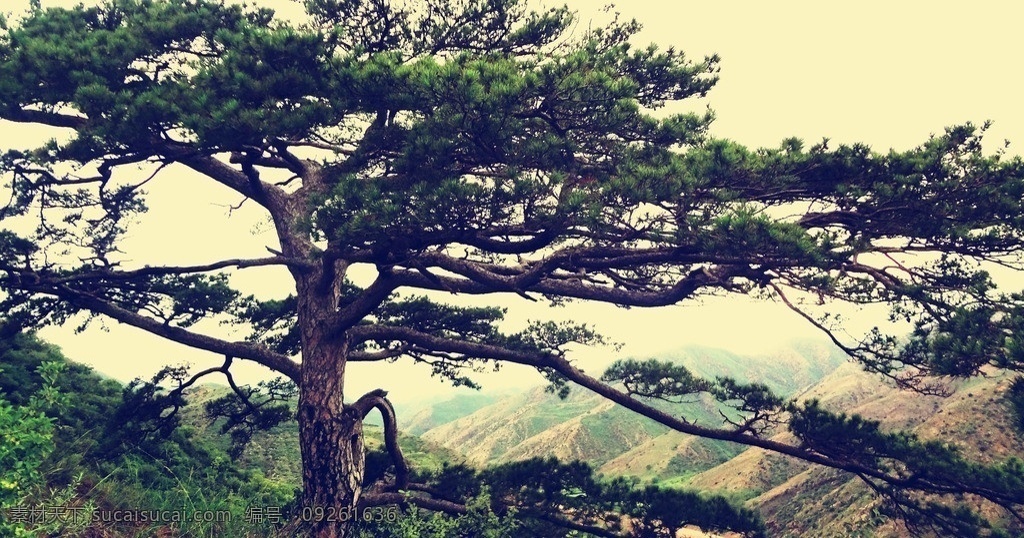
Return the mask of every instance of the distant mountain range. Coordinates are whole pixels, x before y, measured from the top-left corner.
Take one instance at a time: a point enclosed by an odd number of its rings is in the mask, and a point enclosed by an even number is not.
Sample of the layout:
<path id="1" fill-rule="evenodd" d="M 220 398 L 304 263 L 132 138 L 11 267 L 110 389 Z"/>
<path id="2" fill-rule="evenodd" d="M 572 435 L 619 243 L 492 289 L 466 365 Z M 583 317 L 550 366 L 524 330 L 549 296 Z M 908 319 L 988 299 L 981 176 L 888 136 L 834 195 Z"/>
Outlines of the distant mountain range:
<path id="1" fill-rule="evenodd" d="M 500 398 L 484 394 L 457 397 L 419 410 L 406 424 L 406 432 L 418 434 L 429 443 L 463 455 L 469 463 L 481 466 L 547 455 L 590 462 L 604 476 L 628 476 L 642 482 L 725 493 L 762 513 L 772 536 L 907 536 L 907 530 L 876 514 L 877 500 L 860 480 L 835 470 L 822 468 L 762 450 L 680 434 L 579 388 L 563 401 L 539 387 Z M 686 347 L 657 357 L 682 364 L 701 376 L 727 375 L 742 381 L 765 383 L 780 395 L 801 400 L 816 398 L 827 408 L 882 421 L 889 428 L 911 430 L 922 437 L 949 440 L 980 461 L 1002 460 L 1012 455 L 1024 456 L 1024 437 L 1010 424 L 1006 413 L 992 412 L 1010 383 L 1011 375 L 994 375 L 953 383 L 954 394 L 948 397 L 924 396 L 890 387 L 876 377 L 863 371 L 839 350 L 823 342 L 797 341 L 786 347 L 755 355 L 742 355 L 706 347 Z M 717 404 L 708 398 L 673 407 L 678 414 L 701 423 L 720 423 Z M 789 433 L 777 434 L 778 440 L 793 441 Z"/>
<path id="2" fill-rule="evenodd" d="M 680 434 L 583 389 L 575 389 L 564 401 L 539 387 L 490 402 L 488 398 L 460 399 L 440 403 L 417 413 L 406 431 L 420 434 L 424 439 L 465 455 L 470 463 L 481 465 L 552 455 L 561 459 L 586 461 L 606 474 L 634 476 L 645 481 L 664 480 L 678 482 L 682 478 L 724 462 L 739 453 L 742 447 L 729 443 L 694 438 Z M 702 377 L 729 376 L 742 381 L 761 381 L 782 396 L 789 396 L 806 389 L 847 361 L 841 351 L 824 343 L 800 341 L 790 346 L 756 355 L 746 356 L 708 347 L 685 347 L 657 357 L 680 364 Z M 706 396 L 694 398 L 694 402 L 673 406 L 672 411 L 690 420 L 709 425 L 721 425 L 718 403 Z"/>

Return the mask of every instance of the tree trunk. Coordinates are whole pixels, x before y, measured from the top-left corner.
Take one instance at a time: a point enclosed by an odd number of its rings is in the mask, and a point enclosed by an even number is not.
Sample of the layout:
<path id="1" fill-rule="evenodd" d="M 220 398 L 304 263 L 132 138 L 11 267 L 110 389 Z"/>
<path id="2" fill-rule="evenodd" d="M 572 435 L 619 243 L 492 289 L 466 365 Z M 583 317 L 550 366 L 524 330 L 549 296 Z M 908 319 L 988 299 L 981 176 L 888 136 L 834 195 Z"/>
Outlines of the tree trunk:
<path id="1" fill-rule="evenodd" d="M 298 419 L 302 464 L 302 501 L 298 516 L 303 535 L 325 538 L 343 537 L 348 534 L 361 492 L 365 461 L 362 418 L 355 410 L 343 404 L 341 369 L 344 362 L 344 347 L 330 346 L 343 355 L 333 357 L 334 368 L 317 368 L 308 353 L 304 354 L 303 373 L 303 387 L 300 395 Z"/>
<path id="2" fill-rule="evenodd" d="M 323 538 L 339 538 L 349 535 L 361 491 L 365 464 L 363 440 L 362 414 L 344 404 L 344 382 L 348 346 L 344 335 L 326 333 L 323 322 L 336 310 L 336 296 L 330 286 L 322 285 L 332 279 L 317 275 L 307 280 L 300 280 L 298 288 L 298 311 L 302 342 L 301 384 L 298 411 L 299 438 L 302 461 L 302 493 L 297 522 L 302 535 Z"/>

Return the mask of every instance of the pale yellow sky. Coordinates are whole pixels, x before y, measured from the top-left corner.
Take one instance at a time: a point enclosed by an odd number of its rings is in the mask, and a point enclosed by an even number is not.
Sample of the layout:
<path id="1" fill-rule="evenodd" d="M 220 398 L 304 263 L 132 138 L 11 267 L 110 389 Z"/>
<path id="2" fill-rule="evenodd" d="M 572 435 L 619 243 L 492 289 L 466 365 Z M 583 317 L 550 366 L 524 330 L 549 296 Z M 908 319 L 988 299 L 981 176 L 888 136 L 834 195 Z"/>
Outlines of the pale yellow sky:
<path id="1" fill-rule="evenodd" d="M 1024 79 L 1019 70 L 1024 46 L 1019 25 L 1024 15 L 1024 4 L 1017 2 L 888 1 L 828 2 L 807 0 L 756 2 L 676 2 L 669 9 L 666 2 L 640 1 L 622 5 L 621 11 L 644 22 L 649 40 L 674 45 L 696 57 L 715 52 L 723 57 L 721 80 L 708 99 L 718 116 L 715 132 L 751 145 L 773 145 L 785 136 L 798 136 L 812 142 L 826 136 L 838 142 L 866 142 L 879 149 L 912 147 L 950 123 L 994 121 L 991 141 L 999 143 L 1006 137 L 1024 146 L 1024 107 L 1020 103 Z"/>
<path id="2" fill-rule="evenodd" d="M 644 40 L 682 49 L 696 59 L 713 52 L 722 55 L 721 81 L 707 99 L 686 106 L 701 109 L 710 105 L 718 117 L 712 133 L 754 146 L 775 145 L 784 137 L 797 136 L 814 143 L 824 137 L 839 142 L 862 141 L 878 149 L 913 147 L 949 124 L 995 120 L 990 132 L 993 149 L 1005 138 L 1016 142 L 1010 151 L 1017 154 L 1024 143 L 1024 111 L 1019 63 L 1024 47 L 1016 27 L 1024 17 L 1024 5 L 1007 2 L 879 2 L 675 2 L 635 0 L 616 9 L 645 23 Z M 623 354 L 643 356 L 692 343 L 719 346 L 745 353 L 777 347 L 794 337 L 815 334 L 783 308 L 745 300 L 712 300 L 655 310 L 623 310 L 601 305 L 578 305 L 553 310 L 520 300 L 509 301 L 511 325 L 549 317 L 591 322 L 614 340 L 626 343 Z M 124 249 L 140 263 L 199 263 L 229 257 L 263 256 L 274 242 L 257 207 L 248 204 L 228 218 L 226 207 L 238 201 L 230 193 L 186 173 L 176 173 L 151 184 L 150 211 L 142 224 L 132 230 Z M 202 367 L 219 360 L 111 323 L 109 333 L 95 328 L 77 336 L 70 328 L 50 328 L 42 336 L 62 346 L 68 355 L 121 379 L 150 374 L 165 364 L 186 361 Z M 349 395 L 380 386 L 401 400 L 444 390 L 432 381 L 424 381 L 426 369 L 353 365 L 349 380 Z M 253 269 L 236 278 L 235 283 L 260 294 L 281 295 L 289 290 L 285 274 L 275 269 Z M 0 122 L 0 146 L 20 146 L 51 135 L 45 131 Z M 533 382 L 537 377 L 510 370 L 486 380 L 493 387 Z M 580 353 L 581 364 L 592 364 L 597 371 L 612 358 L 608 349 Z M 606 3 L 575 0 L 569 4 L 580 11 L 582 25 Z M 877 313 L 849 312 L 852 327 L 862 328 L 881 321 Z M 244 382 L 260 378 L 263 370 L 246 367 L 239 376 Z M 28 1 L 4 2 L 5 9 L 15 11 Z M 209 324 L 200 328 L 219 333 L 223 328 Z M 44 0 L 44 6 L 76 3 Z"/>

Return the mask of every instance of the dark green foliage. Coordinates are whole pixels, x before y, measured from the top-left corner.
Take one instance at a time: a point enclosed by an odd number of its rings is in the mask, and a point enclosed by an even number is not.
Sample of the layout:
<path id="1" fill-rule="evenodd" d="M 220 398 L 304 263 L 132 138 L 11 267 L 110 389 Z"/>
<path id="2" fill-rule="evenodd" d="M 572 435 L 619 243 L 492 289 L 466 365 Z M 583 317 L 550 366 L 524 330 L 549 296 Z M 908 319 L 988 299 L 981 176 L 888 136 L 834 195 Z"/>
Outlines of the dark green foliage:
<path id="1" fill-rule="evenodd" d="M 761 383 L 742 383 L 727 377 L 719 377 L 711 391 L 712 395 L 720 401 L 737 411 L 739 415 L 738 421 L 734 421 L 723 415 L 727 422 L 737 427 L 739 431 L 751 431 L 760 433 L 772 426 L 781 422 L 779 414 L 783 407 L 784 400 L 774 393 L 765 385 Z"/>
<path id="2" fill-rule="evenodd" d="M 17 334 L 11 338 L 0 340 L 0 402 L 0 407 L 22 413 L 51 387 L 62 402 L 60 408 L 46 407 L 46 412 L 10 415 L 0 409 L 0 419 L 13 416 L 20 432 L 39 432 L 26 437 L 19 432 L 17 463 L 12 469 L 23 469 L 22 478 L 36 478 L 37 483 L 20 482 L 15 491 L 19 506 L 38 507 L 56 502 L 49 495 L 50 488 L 60 489 L 72 483 L 82 487 L 62 501 L 78 507 L 92 505 L 106 509 L 149 510 L 231 510 L 236 527 L 221 527 L 221 532 L 242 532 L 245 508 L 251 503 L 262 506 L 281 506 L 292 497 L 295 486 L 267 481 L 259 471 L 242 469 L 229 464 L 230 456 L 207 440 L 198 437 L 175 421 L 153 420 L 175 405 L 185 406 L 185 399 L 153 399 L 161 392 L 154 385 L 138 382 L 128 387 L 100 377 L 81 364 L 67 361 L 57 348 L 29 334 Z M 46 374 L 46 364 L 62 365 L 60 373 Z M 161 380 L 174 375 L 174 368 L 161 373 Z M 204 533 L 198 522 L 188 532 Z M 4 400 L 9 398 L 23 403 L 13 407 Z M 4 509 L 12 504 L 3 498 Z M 11 468 L 0 460 L 0 467 Z"/>
<path id="3" fill-rule="evenodd" d="M 197 379 L 188 374 L 187 367 L 164 367 L 149 381 L 137 379 L 123 388 L 122 399 L 108 425 L 119 431 L 106 434 L 108 451 L 139 449 L 172 435 L 181 424 L 181 412 L 189 402 L 186 391 L 194 386 Z M 256 432 L 272 430 L 277 425 L 293 419 L 297 389 L 291 381 L 280 378 L 260 382 L 255 386 L 238 386 L 228 370 L 229 362 L 215 371 L 225 373 L 230 387 L 230 392 L 222 396 L 206 401 L 204 405 L 205 416 L 217 423 L 222 434 L 229 434 L 231 441 L 228 452 L 231 457 L 238 459 Z M 132 445 L 119 447 L 110 444 L 110 440 L 129 441 Z"/>
<path id="4" fill-rule="evenodd" d="M 457 500 L 489 494 L 494 512 L 501 513 L 511 507 L 523 526 L 523 532 L 533 536 L 565 536 L 566 528 L 558 522 L 566 511 L 573 513 L 575 521 L 596 527 L 607 524 L 614 528 L 621 525 L 621 521 L 609 520 L 609 514 L 620 514 L 631 521 L 631 525 L 653 536 L 670 535 L 685 525 L 697 525 L 708 531 L 731 530 L 749 536 L 763 536 L 763 529 L 756 515 L 748 510 L 736 507 L 718 497 L 650 486 L 643 489 L 636 489 L 620 478 L 607 483 L 597 481 L 590 466 L 582 462 L 563 463 L 553 459 L 532 459 L 492 467 L 479 472 L 459 466 L 448 466 L 437 473 L 426 477 L 426 482 L 446 499 Z"/>
<path id="5" fill-rule="evenodd" d="M 759 520 L 753 512 L 732 505 L 720 497 L 654 487 L 638 489 L 626 480 L 599 481 L 588 464 L 581 462 L 564 463 L 550 458 L 514 462 L 477 470 L 461 465 L 446 464 L 437 471 L 417 472 L 416 480 L 423 482 L 437 498 L 472 506 L 475 499 L 488 498 L 488 511 L 516 520 L 522 527 L 519 535 L 563 537 L 567 531 L 564 515 L 566 510 L 574 514 L 573 521 L 598 528 L 608 523 L 614 528 L 622 524 L 617 514 L 629 519 L 635 528 L 644 528 L 658 536 L 686 525 L 697 525 L 706 530 L 730 530 L 750 536 L 761 536 L 763 531 Z M 376 451 L 368 453 L 365 481 L 369 484 L 388 473 L 392 463 L 386 454 Z M 430 525 L 453 524 L 453 519 L 443 516 Z M 465 526 L 463 530 L 457 536 L 474 536 Z M 387 525 L 372 528 L 382 532 Z"/>
<path id="6" fill-rule="evenodd" d="M 121 387 L 117 382 L 98 378 L 91 369 L 81 364 L 67 361 L 58 348 L 40 340 L 32 334 L 18 333 L 0 340 L 0 395 L 15 406 L 29 405 L 32 397 L 44 388 L 45 382 L 40 369 L 42 365 L 51 362 L 63 364 L 64 368 L 54 381 L 53 388 L 75 404 L 66 406 L 58 412 L 51 412 L 55 425 L 55 438 L 59 451 L 67 451 L 61 455 L 71 457 L 84 450 L 89 450 L 89 443 L 102 438 L 105 424 L 110 420 L 112 411 L 120 401 Z"/>
<path id="7" fill-rule="evenodd" d="M 741 384 L 730 378 L 718 377 L 713 383 L 695 377 L 686 368 L 670 362 L 625 360 L 614 363 L 605 374 L 604 381 L 624 383 L 626 389 L 637 396 L 679 402 L 680 398 L 706 392 L 738 413 L 734 416 L 723 411 L 721 417 L 739 433 L 750 431 L 759 434 L 770 427 L 784 424 L 782 411 L 788 412 L 788 427 L 798 439 L 801 447 L 845 465 L 861 469 L 860 476 L 886 500 L 887 514 L 902 518 L 915 529 L 929 530 L 948 535 L 996 536 L 1000 531 L 959 500 L 951 504 L 938 502 L 924 495 L 909 493 L 914 490 L 981 494 L 991 500 L 1011 505 L 1024 502 L 1024 464 L 1016 457 L 991 465 L 983 465 L 967 459 L 955 446 L 939 441 L 923 440 L 907 432 L 884 432 L 879 421 L 866 420 L 858 415 L 835 414 L 825 410 L 816 400 L 805 403 L 787 402 L 761 384 Z M 1007 397 L 1012 405 L 1022 383 L 1012 384 Z M 898 476 L 898 486 L 883 478 Z"/>
<path id="8" fill-rule="evenodd" d="M 3 374 L 0 378 L 0 391 L 6 400 L 14 405 L 21 406 L 28 405 L 30 398 L 43 386 L 43 378 L 38 370 L 39 366 L 48 361 L 62 361 L 66 360 L 56 347 L 43 342 L 31 334 L 15 333 L 0 339 L 0 363 L 3 369 Z M 88 370 L 77 364 L 64 377 L 76 374 L 80 375 Z M 64 383 L 67 379 L 60 379 L 59 383 Z"/>
<path id="9" fill-rule="evenodd" d="M 710 395 L 722 404 L 723 411 L 718 411 L 723 420 L 741 432 L 753 431 L 760 432 L 779 422 L 778 414 L 782 411 L 784 401 L 763 383 L 742 383 L 725 376 L 717 376 L 713 382 L 696 376 L 685 366 L 673 362 L 654 359 L 642 361 L 627 359 L 614 362 L 602 375 L 601 380 L 610 383 L 621 383 L 629 394 L 635 397 L 665 401 L 671 403 L 693 403 L 702 392 Z"/>
<path id="10" fill-rule="evenodd" d="M 380 322 L 386 324 L 413 328 L 417 330 L 433 334 L 457 336 L 464 339 L 483 340 L 497 335 L 495 323 L 503 319 L 506 309 L 494 307 L 468 308 L 459 308 L 434 302 L 425 297 L 411 297 L 383 304 L 375 316 Z"/>
<path id="11" fill-rule="evenodd" d="M 233 392 L 226 396 L 207 402 L 205 408 L 207 415 L 213 419 L 223 418 L 220 428 L 222 433 L 231 434 L 232 446 L 229 452 L 232 457 L 239 457 L 247 444 L 256 432 L 267 431 L 284 422 L 294 419 L 294 402 L 299 394 L 293 382 L 278 378 L 274 380 L 261 382 L 255 387 L 233 387 Z"/>
<path id="12" fill-rule="evenodd" d="M 1006 396 L 1011 408 L 1017 419 L 1016 425 L 1021 432 L 1024 432 L 1024 377 L 1018 377 L 1013 381 L 1008 390 Z"/>
<path id="13" fill-rule="evenodd" d="M 36 370 L 44 383 L 21 405 L 12 405 L 6 398 L 4 393 L 0 392 L 0 444 L 0 534 L 7 536 L 29 536 L 24 523 L 8 516 L 11 510 L 20 509 L 25 499 L 37 490 L 44 489 L 40 468 L 53 451 L 54 445 L 53 441 L 54 419 L 45 413 L 52 410 L 59 394 L 55 389 L 55 382 L 63 364 L 55 361 L 40 363 Z M 11 349 L 6 349 L 4 355 L 11 355 Z"/>
<path id="14" fill-rule="evenodd" d="M 669 400 L 711 390 L 711 383 L 693 376 L 686 367 L 668 362 L 664 362 L 656 360 L 640 361 L 630 359 L 623 361 L 618 361 L 608 368 L 602 376 L 602 381 L 622 383 L 630 394 L 641 397 L 657 398 Z"/>
<path id="15" fill-rule="evenodd" d="M 107 439 L 120 439 L 130 443 L 129 447 L 109 447 L 115 451 L 146 443 L 171 435 L 180 422 L 179 410 L 187 404 L 182 392 L 168 390 L 162 383 L 173 381 L 182 384 L 189 375 L 184 367 L 164 367 L 149 381 L 135 379 L 122 389 L 120 402 L 114 406 L 114 419 L 109 423 L 109 427 L 122 434 L 120 436 L 111 431 Z"/>
<path id="16" fill-rule="evenodd" d="M 234 313 L 240 323 L 247 323 L 252 329 L 251 340 L 260 342 L 277 352 L 290 355 L 299 351 L 301 345 L 300 338 L 296 327 L 295 296 L 290 296 L 281 300 L 260 301 L 250 297 L 244 300 L 237 308 Z"/>
<path id="17" fill-rule="evenodd" d="M 543 56 L 573 19 L 564 8 L 530 14 L 519 2 L 432 3 L 429 17 L 383 5 L 380 12 L 348 2 L 309 2 L 312 26 L 293 29 L 268 12 L 210 3 L 122 1 L 94 8 L 39 10 L 12 29 L 0 48 L 3 78 L 0 101 L 15 109 L 23 103 L 67 104 L 88 119 L 69 145 L 6 155 L 4 168 L 14 172 L 15 201 L 6 211 L 23 211 L 46 192 L 50 205 L 72 211 L 63 224 L 48 228 L 44 239 L 59 243 L 80 235 L 92 256 L 82 269 L 108 268 L 125 221 L 145 210 L 136 188 L 104 182 L 100 191 L 59 189 L 49 166 L 61 160 L 85 163 L 116 153 L 131 162 L 178 157 L 160 142 L 170 131 L 183 146 L 232 152 L 247 167 L 276 146 L 305 138 L 344 145 L 333 128 L 351 116 L 366 124 L 365 142 L 351 158 L 323 167 L 332 189 L 319 193 L 306 219 L 310 232 L 360 261 L 401 264 L 410 254 L 453 243 L 493 252 L 520 250 L 502 236 L 524 235 L 539 247 L 558 245 L 557 238 L 591 238 L 605 253 L 645 245 L 675 248 L 675 262 L 730 261 L 750 266 L 741 276 L 757 286 L 772 280 L 795 289 L 855 301 L 888 301 L 919 324 L 913 340 L 900 351 L 882 336 L 849 349 L 869 367 L 911 385 L 919 378 L 896 372 L 908 364 L 937 374 L 972 375 L 986 362 L 1014 368 L 1019 362 L 998 337 L 1022 317 L 997 305 L 1014 298 L 994 296 L 983 271 L 968 262 L 1017 248 L 1013 227 L 1020 225 L 1021 163 L 980 154 L 980 131 L 968 125 L 953 128 L 911 151 L 876 154 L 863 145 L 805 148 L 798 140 L 786 140 L 779 148 L 753 151 L 730 142 L 704 139 L 708 118 L 687 115 L 656 119 L 643 108 L 706 93 L 715 81 L 717 58 L 691 63 L 678 51 L 635 47 L 628 42 L 639 26 L 624 22 L 587 32 L 563 55 Z M 129 309 L 163 310 L 162 319 L 185 326 L 224 309 L 238 298 L 217 278 L 165 275 L 128 282 L 93 277 L 91 288 L 107 301 Z M 913 247 L 947 253 L 943 261 L 921 270 L 917 282 L 882 277 L 848 261 L 858 253 L 876 251 L 875 241 L 896 237 L 916 238 Z M 277 326 L 271 345 L 284 353 L 298 349 L 294 333 L 271 322 L 284 319 L 288 302 L 241 309 L 240 320 L 254 323 L 257 335 Z M 659 289 L 665 282 L 657 259 L 619 267 L 610 276 L 626 289 Z M 14 294 L 9 314 L 33 322 L 64 319 L 78 309 L 43 315 L 45 305 Z M 834 208 L 787 221 L 770 217 L 764 208 L 806 202 Z M 41 243 L 5 235 L 6 251 L 21 259 Z M 645 202 L 666 210 L 623 227 L 618 223 Z M 102 180 L 116 160 L 97 163 Z M 351 17 L 371 17 L 374 22 L 352 26 Z M 966 340 L 943 335 L 976 335 Z M 379 37 L 366 33 L 381 25 Z"/>
<path id="18" fill-rule="evenodd" d="M 401 514 L 396 510 L 373 513 L 358 525 L 356 535 L 362 538 L 446 538 L 450 537 L 469 538 L 515 538 L 522 535 L 524 530 L 520 521 L 516 519 L 514 510 L 506 512 L 502 515 L 496 514 L 493 508 L 491 498 L 485 487 L 484 492 L 466 502 L 467 513 L 458 515 L 448 515 L 441 512 L 430 512 L 413 508 Z"/>

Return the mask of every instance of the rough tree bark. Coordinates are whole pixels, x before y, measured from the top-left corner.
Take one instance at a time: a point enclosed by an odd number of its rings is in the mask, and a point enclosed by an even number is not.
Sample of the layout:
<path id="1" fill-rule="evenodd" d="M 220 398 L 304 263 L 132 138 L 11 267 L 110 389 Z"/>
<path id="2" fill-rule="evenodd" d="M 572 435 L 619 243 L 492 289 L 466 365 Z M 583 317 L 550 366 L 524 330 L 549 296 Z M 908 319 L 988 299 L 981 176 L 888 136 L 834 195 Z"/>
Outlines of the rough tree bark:
<path id="1" fill-rule="evenodd" d="M 304 356 L 302 372 L 303 388 L 300 393 L 298 418 L 302 463 L 303 495 L 299 517 L 306 532 L 312 536 L 331 538 L 345 536 L 351 525 L 351 520 L 361 492 L 365 461 L 363 439 L 362 417 L 355 409 L 343 403 L 344 345 L 321 345 L 315 351 Z"/>

